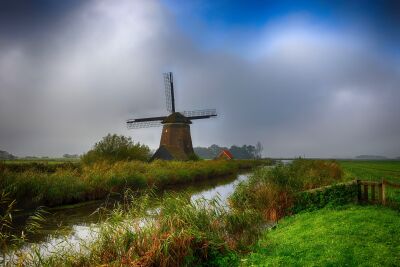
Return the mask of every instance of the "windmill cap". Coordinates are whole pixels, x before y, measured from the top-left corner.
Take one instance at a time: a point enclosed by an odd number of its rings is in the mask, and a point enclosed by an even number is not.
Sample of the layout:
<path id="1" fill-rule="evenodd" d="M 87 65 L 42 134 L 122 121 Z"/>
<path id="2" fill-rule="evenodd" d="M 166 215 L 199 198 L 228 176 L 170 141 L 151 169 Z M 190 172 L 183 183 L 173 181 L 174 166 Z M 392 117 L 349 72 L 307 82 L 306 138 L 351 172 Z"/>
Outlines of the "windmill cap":
<path id="1" fill-rule="evenodd" d="M 162 124 L 169 123 L 180 123 L 191 124 L 192 122 L 186 117 L 180 113 L 178 112 L 174 112 L 176 113 L 173 113 L 167 117 L 162 121 Z"/>

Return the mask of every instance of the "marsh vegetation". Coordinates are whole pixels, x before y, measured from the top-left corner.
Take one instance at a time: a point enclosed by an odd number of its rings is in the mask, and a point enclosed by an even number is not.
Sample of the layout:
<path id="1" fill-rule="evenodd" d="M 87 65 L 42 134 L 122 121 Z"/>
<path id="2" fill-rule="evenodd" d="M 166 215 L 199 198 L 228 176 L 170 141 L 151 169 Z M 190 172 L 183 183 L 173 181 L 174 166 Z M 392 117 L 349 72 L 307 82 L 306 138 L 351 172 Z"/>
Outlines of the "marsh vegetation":
<path id="1" fill-rule="evenodd" d="M 301 202 L 312 206 L 299 214 L 295 215 L 299 210 L 294 208 L 298 204 L 297 199 L 301 192 L 327 185 L 337 184 L 350 179 L 354 175 L 348 170 L 354 170 L 348 162 L 297 159 L 291 164 L 284 165 L 280 164 L 272 168 L 260 167 L 253 172 L 248 179 L 240 183 L 225 203 L 217 198 L 207 199 L 201 197 L 194 199 L 187 193 L 168 193 L 161 197 L 152 191 L 139 196 L 126 193 L 124 200 L 112 210 L 103 210 L 104 220 L 98 224 L 95 241 L 83 245 L 84 249 L 77 251 L 69 249 L 62 249 L 50 255 L 44 256 L 38 253 L 24 251 L 19 258 L 25 264 L 56 266 L 82 266 L 105 265 L 148 266 L 200 266 L 255 265 L 263 263 L 280 264 L 293 263 L 300 250 L 304 255 L 304 263 L 313 261 L 330 264 L 344 262 L 349 256 L 345 249 L 347 244 L 354 244 L 355 249 L 362 249 L 363 244 L 368 243 L 377 253 L 366 253 L 372 262 L 379 262 L 379 248 L 390 263 L 399 263 L 392 248 L 399 245 L 395 235 L 390 235 L 391 229 L 382 230 L 367 238 L 362 238 L 363 231 L 373 229 L 379 224 L 391 224 L 399 221 L 398 212 L 378 207 L 370 208 L 355 206 L 352 189 L 348 190 L 349 197 L 340 202 L 336 200 L 343 197 L 339 191 L 332 191 L 318 196 L 326 199 L 316 205 L 312 202 Z M 181 169 L 180 180 L 199 172 L 199 177 L 204 177 L 195 164 L 208 164 L 211 171 L 222 167 L 234 169 L 231 164 L 239 164 L 225 161 L 199 161 L 197 162 L 154 162 L 153 171 L 157 173 L 158 181 L 163 181 L 162 177 L 171 181 L 169 173 L 177 178 L 176 171 Z M 316 246 L 328 238 L 334 242 L 341 256 L 331 260 L 329 247 L 322 247 L 322 252 L 316 254 L 307 249 L 311 246 Z M 304 232 L 303 238 L 309 238 L 309 245 L 291 247 L 284 244 L 298 232 Z M 119 169 L 132 164 L 147 170 L 143 162 L 119 162 L 109 166 Z M 365 225 L 358 231 L 354 223 L 359 224 L 371 216 L 375 217 L 371 224 Z M 327 237 L 310 237 L 310 231 L 319 231 L 325 229 Z M 350 233 L 356 241 L 344 241 L 339 238 Z M 108 172 L 100 169 L 97 173 L 109 178 L 116 176 Z M 279 220 L 276 230 L 266 230 L 273 222 Z M 337 220 L 345 218 L 350 222 L 345 226 Z M 357 264 L 363 259 L 355 258 L 352 263 Z M 339 239 L 329 238 L 332 233 Z M 310 224 L 313 218 L 317 219 L 314 224 Z M 206 172 L 216 176 L 215 171 Z M 77 172 L 85 172 L 85 167 Z"/>
<path id="2" fill-rule="evenodd" d="M 8 193 L 9 197 L 16 200 L 16 205 L 22 208 L 33 208 L 44 205 L 48 207 L 104 198 L 111 193 L 122 193 L 129 188 L 134 190 L 152 188 L 159 190 L 172 185 L 186 184 L 201 180 L 214 179 L 235 173 L 241 169 L 248 169 L 260 164 L 268 164 L 268 162 L 252 161 L 246 160 L 242 161 L 213 161 L 173 162 L 155 161 L 150 163 L 137 161 L 121 161 L 113 163 L 104 161 L 87 165 L 75 165 L 63 164 L 59 166 L 51 165 L 30 164 L 29 166 L 19 167 L 12 165 L 0 165 L 0 188 Z"/>

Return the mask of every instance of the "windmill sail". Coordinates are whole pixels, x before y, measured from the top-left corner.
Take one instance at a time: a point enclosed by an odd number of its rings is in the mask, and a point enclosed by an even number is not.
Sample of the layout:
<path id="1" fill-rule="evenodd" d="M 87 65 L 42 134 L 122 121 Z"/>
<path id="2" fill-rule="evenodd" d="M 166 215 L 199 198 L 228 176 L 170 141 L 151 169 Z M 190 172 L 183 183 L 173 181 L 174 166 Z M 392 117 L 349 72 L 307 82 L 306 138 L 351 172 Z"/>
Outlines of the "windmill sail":
<path id="1" fill-rule="evenodd" d="M 127 128 L 130 129 L 148 128 L 151 127 L 158 127 L 162 126 L 161 121 L 145 121 L 137 122 L 131 121 L 133 122 L 127 122 Z"/>
<path id="2" fill-rule="evenodd" d="M 200 119 L 204 119 L 208 118 L 215 117 L 217 116 L 216 109 L 204 109 L 204 110 L 186 111 L 181 112 L 184 116 L 191 120 Z"/>
<path id="3" fill-rule="evenodd" d="M 174 113 L 175 111 L 175 101 L 174 96 L 173 77 L 172 72 L 167 72 L 169 73 L 164 73 L 164 83 L 165 87 L 166 103 L 166 107 L 168 112 L 170 113 Z"/>
<path id="4" fill-rule="evenodd" d="M 128 120 L 126 121 L 128 129 L 146 128 L 151 127 L 157 127 L 162 126 L 161 122 L 167 117 L 164 116 L 162 117 L 152 117 L 146 118 L 134 119 Z"/>

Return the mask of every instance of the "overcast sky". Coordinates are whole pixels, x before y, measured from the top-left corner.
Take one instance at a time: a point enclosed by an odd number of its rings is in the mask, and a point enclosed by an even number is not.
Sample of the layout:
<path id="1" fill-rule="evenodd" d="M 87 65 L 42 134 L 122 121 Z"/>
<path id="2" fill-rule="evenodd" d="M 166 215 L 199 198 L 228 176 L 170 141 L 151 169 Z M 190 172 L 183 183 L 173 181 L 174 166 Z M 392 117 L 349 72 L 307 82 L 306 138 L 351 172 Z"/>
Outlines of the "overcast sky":
<path id="1" fill-rule="evenodd" d="M 216 108 L 219 116 L 215 119 L 194 121 L 191 128 L 194 146 L 255 144 L 258 140 L 264 145 L 264 156 L 350 157 L 366 153 L 394 157 L 400 156 L 400 1 L 261 1 L 211 1 L 148 0 L 88 1 L 10 0 L 0 2 L 0 149 L 18 155 L 60 156 L 65 153 L 83 153 L 109 132 L 126 135 L 153 148 L 158 147 L 161 128 L 128 130 L 124 122 L 130 118 L 166 115 L 162 72 L 173 71 L 175 80 L 177 111 Z"/>

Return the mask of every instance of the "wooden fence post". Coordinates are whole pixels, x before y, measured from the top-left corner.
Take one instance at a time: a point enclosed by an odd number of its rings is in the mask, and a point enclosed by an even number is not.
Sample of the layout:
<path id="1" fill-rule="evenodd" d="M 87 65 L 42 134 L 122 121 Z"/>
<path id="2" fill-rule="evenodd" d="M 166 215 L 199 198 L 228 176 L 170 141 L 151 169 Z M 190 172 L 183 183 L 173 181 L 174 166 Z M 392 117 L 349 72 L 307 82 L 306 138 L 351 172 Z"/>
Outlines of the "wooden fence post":
<path id="1" fill-rule="evenodd" d="M 371 201 L 374 202 L 375 202 L 375 198 L 376 200 L 375 195 L 375 184 L 372 184 L 371 187 Z"/>
<path id="2" fill-rule="evenodd" d="M 378 199 L 380 204 L 384 203 L 383 202 L 383 187 L 382 182 L 377 186 L 379 186 L 378 189 L 379 189 L 378 192 Z"/>
<path id="3" fill-rule="evenodd" d="M 382 205 L 386 205 L 386 180 L 382 178 Z"/>
<path id="4" fill-rule="evenodd" d="M 363 195 L 364 201 L 368 202 L 368 184 L 364 184 L 364 190 L 363 188 L 364 191 L 363 193 L 364 197 Z"/>
<path id="5" fill-rule="evenodd" d="M 361 182 L 358 178 L 356 181 L 357 185 L 358 198 L 358 202 L 361 202 L 362 198 L 361 191 Z"/>

